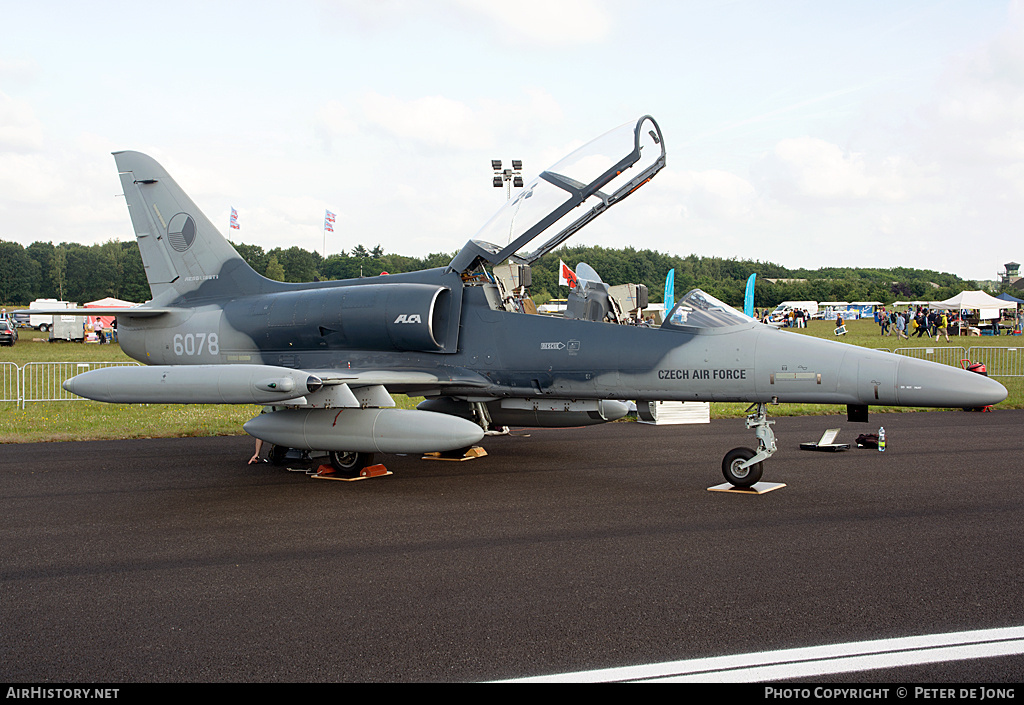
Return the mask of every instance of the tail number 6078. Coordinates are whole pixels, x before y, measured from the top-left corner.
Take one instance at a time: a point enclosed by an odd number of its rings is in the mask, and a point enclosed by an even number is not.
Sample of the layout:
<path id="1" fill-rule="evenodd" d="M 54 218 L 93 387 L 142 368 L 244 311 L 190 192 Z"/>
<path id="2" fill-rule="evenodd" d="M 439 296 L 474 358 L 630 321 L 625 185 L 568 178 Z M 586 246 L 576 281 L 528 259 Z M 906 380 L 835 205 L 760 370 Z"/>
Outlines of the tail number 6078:
<path id="1" fill-rule="evenodd" d="M 176 356 L 194 356 L 203 355 L 205 346 L 205 352 L 211 355 L 219 355 L 219 343 L 217 333 L 197 333 L 179 334 L 173 335 L 173 351 Z"/>

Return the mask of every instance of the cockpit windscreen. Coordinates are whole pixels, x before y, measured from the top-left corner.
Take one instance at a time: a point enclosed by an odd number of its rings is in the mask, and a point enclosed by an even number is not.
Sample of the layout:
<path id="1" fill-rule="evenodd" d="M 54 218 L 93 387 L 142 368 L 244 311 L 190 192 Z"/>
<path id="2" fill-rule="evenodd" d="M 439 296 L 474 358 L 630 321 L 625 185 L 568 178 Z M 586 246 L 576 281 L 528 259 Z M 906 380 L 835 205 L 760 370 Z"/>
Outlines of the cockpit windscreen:
<path id="1" fill-rule="evenodd" d="M 747 316 L 700 289 L 693 289 L 675 305 L 666 318 L 662 327 L 695 330 L 722 328 L 753 323 L 754 319 Z"/>

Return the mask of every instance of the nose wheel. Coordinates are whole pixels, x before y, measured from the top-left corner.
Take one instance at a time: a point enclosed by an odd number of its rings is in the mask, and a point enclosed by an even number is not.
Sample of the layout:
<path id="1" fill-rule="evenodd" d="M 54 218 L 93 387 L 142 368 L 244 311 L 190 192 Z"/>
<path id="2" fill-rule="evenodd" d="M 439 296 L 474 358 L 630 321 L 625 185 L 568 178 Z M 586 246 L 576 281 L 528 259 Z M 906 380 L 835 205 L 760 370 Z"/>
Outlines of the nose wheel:
<path id="1" fill-rule="evenodd" d="M 728 482 L 737 487 L 749 487 L 758 482 L 762 475 L 764 464 L 760 462 L 752 463 L 748 462 L 756 456 L 755 450 L 744 447 L 740 447 L 730 450 L 724 457 L 722 464 L 723 475 Z"/>
<path id="2" fill-rule="evenodd" d="M 744 447 L 734 448 L 725 455 L 722 465 L 723 475 L 728 482 L 737 487 L 750 487 L 761 480 L 763 469 L 763 461 L 771 457 L 777 449 L 774 434 L 770 427 L 774 422 L 767 419 L 767 403 L 758 403 L 751 406 L 749 410 L 757 409 L 746 417 L 746 428 L 754 429 L 758 444 L 757 451 Z"/>

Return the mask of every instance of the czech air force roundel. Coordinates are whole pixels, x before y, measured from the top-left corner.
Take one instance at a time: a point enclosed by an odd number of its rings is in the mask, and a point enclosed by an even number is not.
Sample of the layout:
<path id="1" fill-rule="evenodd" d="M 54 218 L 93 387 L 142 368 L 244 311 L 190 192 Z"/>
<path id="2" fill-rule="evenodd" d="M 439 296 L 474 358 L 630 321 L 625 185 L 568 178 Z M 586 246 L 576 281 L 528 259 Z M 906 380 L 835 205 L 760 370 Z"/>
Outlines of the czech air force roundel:
<path id="1" fill-rule="evenodd" d="M 173 249 L 179 252 L 184 252 L 189 249 L 195 240 L 196 232 L 196 227 L 193 218 L 187 214 L 183 213 L 179 213 L 172 217 L 167 226 L 167 231 L 168 239 Z"/>

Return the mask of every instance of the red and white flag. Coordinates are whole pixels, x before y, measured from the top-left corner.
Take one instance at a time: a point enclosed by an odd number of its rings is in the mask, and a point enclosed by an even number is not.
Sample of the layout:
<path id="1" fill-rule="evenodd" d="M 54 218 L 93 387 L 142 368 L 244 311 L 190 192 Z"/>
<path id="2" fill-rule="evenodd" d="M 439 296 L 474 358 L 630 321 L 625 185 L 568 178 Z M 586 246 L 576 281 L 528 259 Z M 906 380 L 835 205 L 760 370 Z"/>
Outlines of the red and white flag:
<path id="1" fill-rule="evenodd" d="M 575 273 L 561 260 L 560 261 L 559 285 L 565 285 L 571 288 L 576 288 L 578 281 Z"/>

